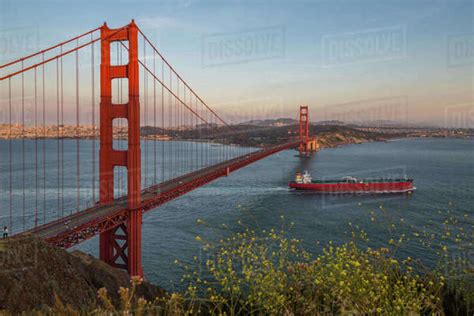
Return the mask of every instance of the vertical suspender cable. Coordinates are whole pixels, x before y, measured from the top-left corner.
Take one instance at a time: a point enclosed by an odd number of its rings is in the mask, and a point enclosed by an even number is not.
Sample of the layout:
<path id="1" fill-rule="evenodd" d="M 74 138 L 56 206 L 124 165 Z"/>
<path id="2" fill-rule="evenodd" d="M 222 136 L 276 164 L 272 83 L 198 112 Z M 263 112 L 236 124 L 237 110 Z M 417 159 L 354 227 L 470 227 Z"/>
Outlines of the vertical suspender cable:
<path id="1" fill-rule="evenodd" d="M 178 140 L 176 154 L 176 167 L 178 175 L 179 177 L 182 173 L 181 168 L 181 153 L 182 137 L 180 124 L 181 118 L 181 106 L 179 101 L 180 97 L 180 83 L 179 78 L 176 78 L 177 90 L 177 96 L 179 96 L 175 99 L 176 105 L 176 113 L 177 111 L 176 120 L 176 128 L 178 136 Z"/>
<path id="2" fill-rule="evenodd" d="M 181 121 L 180 124 L 182 131 L 181 135 L 182 140 L 181 145 L 181 158 L 180 163 L 181 161 L 182 174 L 186 173 L 185 172 L 185 146 L 186 144 L 184 138 L 184 132 L 185 119 L 184 121 L 185 114 L 184 107 L 180 106 L 180 113 L 181 113 L 180 117 Z M 186 91 L 184 85 L 183 86 L 183 101 L 186 105 Z"/>
<path id="3" fill-rule="evenodd" d="M 187 112 L 184 107 L 181 107 L 182 115 L 183 135 L 183 147 L 182 145 L 183 153 L 183 173 L 186 173 L 187 169 L 186 163 L 187 164 L 188 163 L 187 156 L 186 145 L 187 147 L 187 142 L 184 136 L 185 136 L 186 129 L 186 116 Z M 190 101 L 186 101 L 187 95 L 187 93 L 185 85 L 183 85 L 183 99 L 185 103 Z"/>
<path id="4" fill-rule="evenodd" d="M 222 160 L 225 161 L 226 153 L 227 146 L 225 142 L 225 135 L 222 135 L 223 131 L 219 126 L 217 131 L 220 136 L 221 140 L 222 145 L 223 143 L 222 150 Z M 219 124 L 217 119 L 216 117 L 216 123 Z"/>
<path id="5" fill-rule="evenodd" d="M 182 138 L 183 138 L 182 145 L 182 164 L 183 174 L 186 173 L 186 162 L 187 164 L 186 155 L 186 140 L 184 136 L 185 136 L 186 121 L 185 116 L 186 118 L 186 112 L 184 106 L 180 107 L 181 112 Z M 185 99 L 187 99 L 186 88 L 184 84 L 183 86 L 183 101 L 186 105 L 188 101 Z"/>
<path id="6" fill-rule="evenodd" d="M 11 78 L 9 78 L 9 134 L 8 132 L 9 138 L 9 192 L 9 226 L 12 233 L 13 233 L 13 222 L 12 218 L 13 200 L 12 182 L 13 178 L 12 173 L 13 172 L 12 167 L 13 162 L 12 155 L 12 149 L 13 151 L 12 144 L 13 140 L 12 139 L 12 107 L 11 82 Z"/>
<path id="7" fill-rule="evenodd" d="M 38 188 L 39 188 L 38 181 L 38 131 L 37 108 L 37 68 L 34 68 L 34 112 L 35 117 L 34 121 L 35 131 L 35 229 L 38 225 L 38 197 L 39 199 L 38 193 L 39 195 Z"/>
<path id="8" fill-rule="evenodd" d="M 154 139 L 153 143 L 154 147 L 154 179 L 153 184 L 157 184 L 157 141 L 156 137 L 157 127 L 157 121 L 156 114 L 157 116 L 156 99 L 156 80 L 153 80 L 153 97 L 154 115 L 153 113 L 154 121 Z M 153 51 L 153 74 L 156 75 L 156 52 Z"/>
<path id="9" fill-rule="evenodd" d="M 148 73 L 145 68 L 143 71 L 144 75 L 143 91 L 144 95 L 144 123 L 146 127 L 147 125 L 147 118 L 148 114 L 147 111 L 148 107 L 147 100 L 148 102 L 147 87 L 147 83 Z M 145 139 L 143 142 L 145 149 L 145 157 L 144 161 L 145 165 L 145 170 L 144 179 L 145 187 L 147 186 L 148 168 L 148 143 Z M 144 39 L 143 44 L 144 64 L 146 68 L 147 57 L 146 59 L 146 42 Z"/>
<path id="10" fill-rule="evenodd" d="M 180 109 L 178 98 L 179 100 L 179 79 L 180 78 L 176 77 L 176 95 L 178 96 L 175 100 L 175 127 L 177 136 L 177 140 L 175 152 L 175 166 L 176 172 L 178 176 L 180 175 L 179 162 L 179 157 L 180 153 L 179 152 L 181 140 L 180 142 L 180 135 L 179 126 L 180 114 L 179 107 Z"/>
<path id="11" fill-rule="evenodd" d="M 213 131 L 214 129 L 214 141 L 218 141 L 218 128 L 215 124 L 215 118 L 211 113 L 211 117 L 212 125 L 214 126 Z M 224 146 L 218 146 L 217 149 L 217 163 L 221 162 L 221 158 L 222 148 Z M 214 163 L 216 163 L 215 161 Z"/>
<path id="12" fill-rule="evenodd" d="M 202 133 L 204 128 L 203 123 L 201 123 L 200 126 L 200 135 L 201 139 L 200 146 L 200 154 L 201 164 L 201 168 L 204 167 L 204 145 Z M 202 102 L 200 101 L 199 103 L 200 107 L 200 111 L 199 113 L 201 117 L 203 117 L 202 108 Z"/>
<path id="13" fill-rule="evenodd" d="M 190 157 L 189 152 L 189 139 L 190 137 L 188 135 L 188 139 L 186 142 L 186 154 L 187 160 L 186 158 L 187 169 L 189 173 L 192 169 L 192 157 Z M 189 128 L 191 127 L 190 120 L 190 116 L 189 112 L 185 112 L 187 117 L 186 120 L 187 130 L 189 134 Z M 191 109 L 192 107 L 192 96 L 188 89 L 189 97 L 189 105 Z"/>
<path id="14" fill-rule="evenodd" d="M 201 168 L 203 168 L 205 166 L 204 161 L 204 142 L 203 131 L 205 134 L 205 131 L 203 123 L 201 123 L 200 126 L 200 139 L 201 137 L 200 146 L 200 154 Z M 203 117 L 202 104 L 200 100 L 199 102 L 199 109 L 200 109 L 199 113 L 201 117 Z"/>
<path id="15" fill-rule="evenodd" d="M 175 140 L 173 144 L 172 159 L 173 176 L 174 178 L 178 174 L 176 166 L 176 158 L 177 154 L 176 152 L 178 144 L 179 138 L 178 132 L 177 129 L 177 101 L 175 97 L 173 97 L 173 113 L 172 124 L 174 132 L 175 138 Z"/>
<path id="16" fill-rule="evenodd" d="M 192 161 L 189 158 L 189 136 L 187 136 L 185 142 L 184 151 L 185 149 L 185 155 L 186 159 L 184 164 L 186 172 L 190 172 L 191 168 L 189 167 L 192 165 Z M 188 111 L 184 111 L 184 123 L 186 127 L 186 135 L 189 135 L 189 113 Z M 192 107 L 192 99 L 190 93 L 189 95 L 188 106 Z M 190 91 L 186 91 L 186 87 L 185 85 L 185 90 L 187 95 Z"/>
<path id="17" fill-rule="evenodd" d="M 76 73 L 76 159 L 77 163 L 76 168 L 77 186 L 76 207 L 77 211 L 80 211 L 80 141 L 79 136 L 80 138 L 80 133 L 79 126 L 80 128 L 79 107 L 79 53 L 77 49 L 75 53 Z M 76 43 L 78 47 L 79 45 L 78 39 Z"/>
<path id="18" fill-rule="evenodd" d="M 22 226 L 23 232 L 25 229 L 25 212 L 26 204 L 25 206 L 26 201 L 25 194 L 25 118 L 24 95 L 24 73 L 21 74 L 22 90 L 22 103 L 21 101 L 22 107 L 21 105 L 22 117 Z M 23 60 L 21 63 L 21 67 L 23 70 L 24 66 Z"/>
<path id="19" fill-rule="evenodd" d="M 200 168 L 199 159 L 198 143 L 199 139 L 196 139 L 195 144 L 195 151 L 196 157 L 195 161 L 196 165 L 196 169 Z M 198 128 L 197 123 L 198 125 L 197 116 L 194 116 L 194 128 L 197 129 L 198 129 L 199 137 L 200 139 L 200 128 Z M 194 98 L 195 112 L 198 113 L 197 103 L 197 97 Z"/>
<path id="20" fill-rule="evenodd" d="M 189 143 L 188 148 L 189 146 L 189 152 L 188 154 L 191 161 L 190 168 L 191 172 L 195 170 L 195 165 L 196 161 L 194 159 L 194 152 L 195 146 L 194 144 L 196 143 L 194 126 L 194 115 L 188 115 L 188 122 L 190 130 L 189 131 L 189 139 L 194 140 L 194 141 Z M 190 90 L 189 107 L 193 108 L 193 96 Z"/>
<path id="21" fill-rule="evenodd" d="M 43 224 L 47 223 L 46 222 L 46 111 L 45 88 L 45 67 L 43 63 L 42 67 L 42 116 L 43 138 L 43 174 Z M 42 57 L 43 62 L 44 62 L 44 54 L 43 52 Z"/>
<path id="22" fill-rule="evenodd" d="M 179 99 L 177 100 L 178 120 L 177 125 L 179 130 L 180 138 L 178 149 L 178 166 L 179 174 L 181 175 L 183 174 L 182 167 L 182 160 L 183 156 L 182 149 L 183 145 L 182 120 L 182 115 L 183 113 L 181 103 Z M 178 99 L 179 98 L 185 100 L 182 102 L 186 102 L 184 95 L 180 97 L 180 81 L 178 77 L 177 81 L 178 93 Z"/>
<path id="23" fill-rule="evenodd" d="M 218 135 L 220 135 L 221 143 L 223 144 L 222 149 L 222 160 L 225 161 L 227 146 L 225 141 L 226 137 L 224 132 L 219 126 L 218 129 Z M 216 122 L 218 122 L 218 121 L 216 118 Z M 220 123 L 216 123 L 218 124 Z"/>
<path id="24" fill-rule="evenodd" d="M 225 137 L 224 135 L 225 139 L 225 144 L 228 144 L 226 145 L 225 158 L 227 160 L 231 159 L 230 158 L 229 154 L 230 150 L 230 144 L 229 140 L 230 134 L 227 134 L 227 130 L 225 129 L 224 128 Z"/>
<path id="25" fill-rule="evenodd" d="M 186 145 L 187 147 L 186 154 L 187 152 L 187 159 L 188 169 L 189 171 L 193 170 L 192 154 L 191 156 L 190 154 L 190 150 L 192 150 L 192 145 L 190 149 L 190 145 L 191 145 L 189 141 L 187 141 Z M 189 112 L 187 112 L 187 118 L 186 122 L 188 126 L 188 135 L 189 135 L 190 128 L 192 128 L 192 114 L 191 116 Z M 192 107 L 192 95 L 188 88 L 189 96 L 189 105 L 191 109 Z M 188 136 L 188 139 L 190 139 L 190 137 Z"/>
<path id="26" fill-rule="evenodd" d="M 208 156 L 210 148 L 210 126 L 208 114 L 206 110 L 203 105 L 202 111 L 207 123 L 205 125 L 205 130 L 204 128 L 205 134 L 205 140 L 206 140 L 203 153 L 204 153 L 204 161 L 206 168 L 208 165 Z"/>
<path id="27" fill-rule="evenodd" d="M 178 99 L 176 100 L 178 116 L 177 114 L 177 127 L 179 135 L 179 139 L 177 151 L 177 163 L 178 175 L 182 175 L 181 161 L 182 159 L 182 139 L 181 122 L 182 118 L 180 117 L 182 116 L 181 105 L 179 101 L 181 98 L 185 101 L 182 102 L 186 102 L 187 101 L 183 98 L 185 97 L 180 97 L 180 81 L 178 77 L 177 80 L 177 93 Z"/>
<path id="28" fill-rule="evenodd" d="M 169 157 L 168 161 L 169 167 L 168 165 L 169 175 L 169 179 L 173 178 L 174 173 L 172 160 L 173 154 L 172 156 L 172 151 L 174 147 L 174 143 L 175 143 L 174 139 L 172 138 L 170 142 L 168 147 Z M 169 92 L 169 96 L 168 109 L 169 107 L 168 114 L 168 127 L 170 134 L 173 130 L 172 129 L 172 100 L 172 96 L 171 92 Z M 172 74 L 170 70 L 169 72 L 170 87 L 170 91 L 172 91 Z M 173 137 L 175 135 L 169 135 Z"/>
<path id="29" fill-rule="evenodd" d="M 60 213 L 60 171 L 61 173 L 60 166 L 60 90 L 59 92 L 60 86 L 59 61 L 59 59 L 56 59 L 56 108 L 57 114 L 56 112 L 57 138 L 57 209 L 58 207 L 57 217 L 59 218 L 63 215 L 61 214 Z"/>
<path id="30" fill-rule="evenodd" d="M 185 158 L 186 156 L 185 165 L 185 170 L 186 172 L 190 172 L 192 164 L 192 160 L 189 159 L 189 136 L 186 137 L 185 148 Z M 189 117 L 190 119 L 189 111 L 184 111 L 184 123 L 186 127 L 186 135 L 189 135 L 190 124 Z M 189 94 L 188 106 L 192 109 L 192 98 L 191 93 L 190 95 L 188 90 L 186 93 Z M 185 92 L 186 90 L 186 85 L 185 87 Z"/>
<path id="31" fill-rule="evenodd" d="M 183 175 L 186 171 L 186 161 L 187 163 L 186 156 L 186 140 L 184 139 L 185 133 L 185 128 L 186 122 L 185 118 L 186 114 L 184 106 L 180 106 L 181 116 L 181 123 L 180 123 L 182 127 L 182 147 L 181 145 L 182 152 L 181 154 L 182 158 L 181 160 L 182 170 Z M 183 84 L 183 102 L 187 105 L 186 96 L 187 98 L 185 86 Z"/>
<path id="32" fill-rule="evenodd" d="M 92 203 L 94 204 L 96 201 L 95 183 L 96 161 L 96 146 L 95 111 L 95 62 L 94 47 L 94 43 L 92 43 L 91 48 L 91 105 L 92 115 L 91 120 L 93 132 L 92 143 Z M 93 39 L 93 33 L 91 33 L 91 42 Z"/>
<path id="33" fill-rule="evenodd" d="M 215 162 L 219 161 L 220 146 L 216 147 L 215 148 L 215 152 L 213 149 L 210 153 L 210 163 L 211 165 L 217 163 Z M 211 127 L 212 138 L 212 142 L 213 144 L 216 140 L 216 129 L 214 125 L 214 122 L 212 113 L 209 110 L 209 119 Z"/>
<path id="34" fill-rule="evenodd" d="M 206 126 L 203 121 L 200 125 L 201 125 L 201 129 L 200 127 L 201 133 L 201 141 L 200 145 L 201 149 L 200 152 L 202 168 L 203 167 L 205 166 L 205 161 L 204 154 L 205 146 L 204 142 L 206 131 Z M 200 102 L 199 100 L 199 105 L 200 111 L 199 113 L 201 117 L 204 117 L 203 109 L 201 100 Z"/>
<path id="35" fill-rule="evenodd" d="M 164 135 L 165 131 L 164 118 L 164 72 L 164 62 L 162 58 L 162 70 L 161 83 L 162 81 L 161 90 L 162 101 L 161 104 L 161 122 L 162 136 L 165 136 Z M 161 144 L 162 142 L 162 183 L 164 180 L 165 174 L 165 162 L 164 143 L 165 145 L 164 137 L 162 137 Z"/>
<path id="36" fill-rule="evenodd" d="M 60 110 L 61 116 L 61 137 L 62 135 L 63 137 L 64 122 L 64 73 L 63 69 L 64 65 L 63 63 L 63 59 L 61 56 L 60 61 L 60 67 L 61 93 Z M 64 141 L 62 136 L 60 142 L 61 148 L 61 203 L 61 213 L 63 217 L 64 215 Z M 60 49 L 61 55 L 63 49 L 62 45 L 61 44 Z"/>

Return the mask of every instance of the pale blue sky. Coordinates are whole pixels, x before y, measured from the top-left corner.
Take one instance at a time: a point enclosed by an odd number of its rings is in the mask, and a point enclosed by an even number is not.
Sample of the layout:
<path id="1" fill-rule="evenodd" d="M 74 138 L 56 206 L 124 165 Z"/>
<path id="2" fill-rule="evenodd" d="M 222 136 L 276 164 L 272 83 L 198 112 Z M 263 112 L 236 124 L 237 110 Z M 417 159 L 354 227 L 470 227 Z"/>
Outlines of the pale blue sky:
<path id="1" fill-rule="evenodd" d="M 473 1 L 432 0 L 428 1 L 387 1 L 383 0 L 365 1 L 116 1 L 22 1 L 0 0 L 0 28 L 4 30 L 26 27 L 38 27 L 38 47 L 43 48 L 97 26 L 106 21 L 112 27 L 124 26 L 133 18 L 180 73 L 203 98 L 230 119 L 294 116 L 298 105 L 304 103 L 311 106 L 314 119 L 347 118 L 347 113 L 356 115 L 356 107 L 372 113 L 372 119 L 390 119 L 410 122 L 449 123 L 451 112 L 456 112 L 472 123 L 474 42 L 473 15 Z M 252 51 L 248 56 L 237 55 L 215 60 L 207 55 L 210 44 L 229 42 L 234 44 L 246 36 L 259 45 L 259 36 L 276 36 L 278 41 L 274 49 L 261 54 Z M 394 50 L 370 52 L 363 46 L 354 47 L 359 39 L 380 40 L 393 35 L 399 37 Z M 20 56 L 23 52 L 14 50 L 7 56 L 1 55 L 2 62 Z M 467 56 L 460 58 L 457 50 L 467 48 Z M 380 107 L 380 103 L 389 103 L 388 109 L 372 110 Z"/>

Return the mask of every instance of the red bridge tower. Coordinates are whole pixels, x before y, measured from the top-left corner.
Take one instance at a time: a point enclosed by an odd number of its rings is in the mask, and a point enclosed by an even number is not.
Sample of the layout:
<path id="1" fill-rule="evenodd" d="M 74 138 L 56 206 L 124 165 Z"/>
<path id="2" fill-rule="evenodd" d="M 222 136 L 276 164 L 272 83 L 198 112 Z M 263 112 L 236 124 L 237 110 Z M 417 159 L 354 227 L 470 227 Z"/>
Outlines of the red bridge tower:
<path id="1" fill-rule="evenodd" d="M 300 124 L 299 128 L 300 142 L 299 149 L 300 155 L 304 156 L 308 156 L 310 152 L 314 152 L 318 149 L 318 145 L 316 139 L 309 137 L 309 119 L 308 106 L 300 106 Z"/>
<path id="2" fill-rule="evenodd" d="M 100 204 L 110 204 L 114 199 L 114 167 L 122 166 L 127 168 L 128 218 L 126 222 L 100 234 L 100 259 L 113 266 L 126 269 L 131 276 L 143 276 L 141 257 L 141 230 L 142 222 L 141 197 L 141 169 L 140 126 L 139 83 L 138 44 L 138 29 L 133 20 L 130 24 L 120 29 L 109 29 L 105 22 L 101 29 L 100 102 Z M 113 119 L 126 119 L 128 123 L 128 150 L 114 150 L 113 145 Z M 125 65 L 111 65 L 110 46 L 114 41 L 128 41 L 129 63 Z M 122 104 L 112 104 L 112 80 L 117 78 L 128 78 L 128 103 Z"/>

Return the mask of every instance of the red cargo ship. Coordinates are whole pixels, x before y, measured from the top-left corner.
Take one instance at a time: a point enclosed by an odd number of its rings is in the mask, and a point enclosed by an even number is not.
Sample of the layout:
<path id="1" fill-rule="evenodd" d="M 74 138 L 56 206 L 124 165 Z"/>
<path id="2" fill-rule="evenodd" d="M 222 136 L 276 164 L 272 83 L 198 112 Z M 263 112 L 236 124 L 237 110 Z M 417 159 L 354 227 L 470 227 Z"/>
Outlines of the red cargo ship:
<path id="1" fill-rule="evenodd" d="M 396 193 L 409 192 L 414 190 L 413 179 L 403 178 L 405 179 L 368 179 L 360 180 L 353 177 L 345 177 L 340 180 L 312 180 L 311 176 L 306 170 L 302 175 L 299 171 L 296 175 L 295 180 L 289 183 L 289 187 L 293 189 L 314 191 L 322 193 Z"/>

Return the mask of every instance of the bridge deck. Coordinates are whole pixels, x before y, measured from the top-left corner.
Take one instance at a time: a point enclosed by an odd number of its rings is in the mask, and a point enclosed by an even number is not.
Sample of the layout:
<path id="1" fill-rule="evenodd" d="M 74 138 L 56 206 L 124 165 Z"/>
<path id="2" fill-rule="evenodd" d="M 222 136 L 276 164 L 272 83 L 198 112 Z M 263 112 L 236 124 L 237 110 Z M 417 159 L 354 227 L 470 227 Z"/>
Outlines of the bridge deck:
<path id="1" fill-rule="evenodd" d="M 54 221 L 38 227 L 27 232 L 35 235 L 55 245 L 67 248 L 72 246 L 78 243 L 126 222 L 129 212 L 127 208 L 127 197 L 121 197 L 108 204 L 97 205 L 63 218 Z M 201 169 L 196 171 L 142 190 L 142 203 L 140 208 L 145 212 L 154 208 L 218 178 L 268 156 L 283 150 L 293 148 L 299 145 L 299 141 L 288 143 L 263 149 L 249 154 L 243 155 L 221 163 Z"/>

